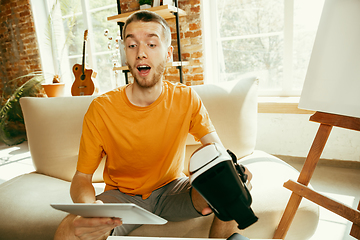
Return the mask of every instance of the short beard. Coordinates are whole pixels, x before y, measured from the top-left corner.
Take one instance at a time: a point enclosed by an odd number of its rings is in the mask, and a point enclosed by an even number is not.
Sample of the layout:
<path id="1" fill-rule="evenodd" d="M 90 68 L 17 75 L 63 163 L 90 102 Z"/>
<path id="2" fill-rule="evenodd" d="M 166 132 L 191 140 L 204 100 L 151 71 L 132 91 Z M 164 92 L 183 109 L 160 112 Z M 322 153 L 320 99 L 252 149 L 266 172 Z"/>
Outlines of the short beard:
<path id="1" fill-rule="evenodd" d="M 139 87 L 144 88 L 151 88 L 157 84 L 159 82 L 163 75 L 165 71 L 166 63 L 166 61 L 162 62 L 164 63 L 159 64 L 156 68 L 155 73 L 151 80 L 149 81 L 141 81 L 141 79 L 138 79 L 135 74 L 136 72 L 132 67 L 128 65 L 129 69 L 131 73 L 134 78 L 134 80 Z"/>

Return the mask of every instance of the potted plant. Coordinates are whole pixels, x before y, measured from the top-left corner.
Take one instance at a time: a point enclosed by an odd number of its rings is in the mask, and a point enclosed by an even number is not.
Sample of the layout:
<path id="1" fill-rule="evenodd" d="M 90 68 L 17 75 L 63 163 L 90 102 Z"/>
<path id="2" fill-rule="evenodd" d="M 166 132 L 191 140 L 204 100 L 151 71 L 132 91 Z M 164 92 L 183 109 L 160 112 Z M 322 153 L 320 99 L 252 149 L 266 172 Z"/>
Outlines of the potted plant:
<path id="1" fill-rule="evenodd" d="M 6 84 L 10 84 L 14 83 L 15 86 L 20 83 L 24 81 L 24 78 L 30 78 L 18 88 L 13 93 L 3 106 L 0 111 L 0 140 L 6 144 L 10 146 L 19 144 L 26 140 L 26 134 L 23 116 L 19 101 L 21 97 L 43 97 L 44 95 L 42 89 L 41 84 L 44 80 L 43 72 L 35 72 L 14 79 Z M 5 98 L 3 91 L 2 102 Z"/>
<path id="2" fill-rule="evenodd" d="M 46 97 L 45 92 L 49 97 L 57 95 L 59 93 L 50 93 L 47 89 L 44 93 L 46 86 L 42 85 L 45 81 L 45 73 L 42 71 L 37 71 L 16 78 L 5 83 L 2 96 L 1 94 L 0 125 L 0 141 L 1 141 L 10 146 L 19 144 L 26 140 L 26 134 L 22 112 L 19 101 L 21 97 Z M 54 21 L 59 21 L 59 17 L 55 13 L 55 5 L 57 4 L 57 0 L 56 0 L 48 17 L 47 34 L 48 41 L 50 46 L 57 46 L 56 39 L 57 32 L 53 29 L 52 25 Z M 51 88 L 55 88 L 61 93 L 65 83 L 60 83 L 60 77 L 56 74 L 52 74 L 52 83 L 47 85 L 52 85 Z M 69 29 L 63 48 L 64 50 L 66 43 L 72 40 L 72 30 L 75 25 L 75 15 L 70 19 L 68 25 Z M 59 62 L 58 72 L 60 72 L 60 64 Z"/>
<path id="3" fill-rule="evenodd" d="M 46 43 L 50 48 L 53 56 L 56 56 L 56 59 L 59 59 L 56 64 L 54 62 L 54 73 L 47 77 L 48 73 L 44 74 L 47 76 L 46 79 L 52 78 L 51 82 L 45 81 L 47 82 L 42 84 L 46 94 L 49 97 L 55 97 L 62 96 L 64 93 L 65 83 L 61 82 L 61 77 L 62 69 L 61 60 L 63 56 L 67 44 L 71 42 L 75 36 L 73 34 L 73 29 L 76 23 L 76 17 L 74 12 L 72 17 L 68 18 L 67 23 L 68 30 L 65 34 L 65 40 L 61 49 L 62 50 L 58 49 L 58 46 L 61 45 L 58 40 L 62 38 L 61 34 L 59 29 L 53 26 L 58 22 L 62 22 L 62 17 L 59 9 L 65 9 L 65 11 L 71 11 L 72 7 L 73 6 L 69 6 L 62 2 L 58 2 L 58 0 L 56 0 L 51 9 L 48 19 L 45 31 L 45 38 L 47 39 Z"/>
<path id="4" fill-rule="evenodd" d="M 62 82 L 60 82 L 60 76 L 56 74 L 53 77 L 52 83 L 43 83 L 42 86 L 44 88 L 45 92 L 48 97 L 58 97 L 63 95 L 64 91 L 65 84 Z"/>
<path id="5" fill-rule="evenodd" d="M 152 4 L 152 0 L 139 0 L 140 8 L 140 9 L 144 9 L 151 8 Z"/>

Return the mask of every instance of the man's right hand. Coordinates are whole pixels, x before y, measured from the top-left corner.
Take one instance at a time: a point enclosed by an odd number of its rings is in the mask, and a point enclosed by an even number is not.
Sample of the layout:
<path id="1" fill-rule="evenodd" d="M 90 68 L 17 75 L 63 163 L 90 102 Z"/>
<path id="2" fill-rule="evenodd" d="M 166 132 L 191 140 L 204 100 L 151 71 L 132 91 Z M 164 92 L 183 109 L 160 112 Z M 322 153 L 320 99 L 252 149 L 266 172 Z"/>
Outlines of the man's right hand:
<path id="1" fill-rule="evenodd" d="M 110 234 L 112 229 L 123 224 L 120 218 L 85 218 L 80 216 L 76 216 L 73 221 L 74 233 L 75 236 L 81 239 L 91 240 L 94 239 L 94 240 L 101 239 L 106 239 L 109 235 Z M 96 200 L 94 204 L 102 204 L 104 203 L 100 200 Z"/>
<path id="2" fill-rule="evenodd" d="M 121 219 L 117 218 L 85 218 L 80 216 L 76 216 L 73 221 L 74 232 L 75 236 L 79 238 L 80 239 L 92 240 L 105 239 L 110 235 L 112 229 L 113 229 L 118 226 L 122 225 L 122 223 Z"/>

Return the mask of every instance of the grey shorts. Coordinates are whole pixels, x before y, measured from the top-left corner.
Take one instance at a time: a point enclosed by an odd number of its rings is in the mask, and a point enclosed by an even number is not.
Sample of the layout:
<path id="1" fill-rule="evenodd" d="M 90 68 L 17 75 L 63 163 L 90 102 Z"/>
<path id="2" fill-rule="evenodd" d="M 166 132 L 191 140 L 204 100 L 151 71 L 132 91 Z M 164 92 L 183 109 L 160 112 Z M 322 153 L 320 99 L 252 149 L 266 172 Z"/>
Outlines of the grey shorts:
<path id="1" fill-rule="evenodd" d="M 201 214 L 197 212 L 192 203 L 190 194 L 191 186 L 187 177 L 177 179 L 162 187 L 152 192 L 148 199 L 143 200 L 141 195 L 131 196 L 123 193 L 118 190 L 112 190 L 106 191 L 97 196 L 97 199 L 101 200 L 105 203 L 133 203 L 169 221 L 181 221 L 202 216 Z M 115 236 L 124 236 L 142 225 L 137 225 L 127 224 L 115 228 L 112 235 Z"/>

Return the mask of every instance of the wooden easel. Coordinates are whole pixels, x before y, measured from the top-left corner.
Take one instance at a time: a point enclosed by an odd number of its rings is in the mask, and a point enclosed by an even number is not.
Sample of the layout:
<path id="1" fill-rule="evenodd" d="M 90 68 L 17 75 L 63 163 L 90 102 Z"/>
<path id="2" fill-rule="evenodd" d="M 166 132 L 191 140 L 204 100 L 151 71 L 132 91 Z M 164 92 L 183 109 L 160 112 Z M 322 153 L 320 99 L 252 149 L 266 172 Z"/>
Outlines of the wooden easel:
<path id="1" fill-rule="evenodd" d="M 307 187 L 313 174 L 331 131 L 333 126 L 340 127 L 353 130 L 360 131 L 360 118 L 351 117 L 327 113 L 321 112 L 317 112 L 310 117 L 310 121 L 319 122 L 320 126 L 299 176 L 297 182 L 292 181 L 290 180 L 283 185 L 285 187 L 292 191 L 292 193 L 284 213 L 273 238 L 276 239 L 284 239 L 302 199 L 304 197 L 325 208 L 339 215 L 352 222 L 353 224 L 350 235 L 357 239 L 360 239 L 360 202 L 357 210 L 351 208 L 343 204 L 326 197 Z"/>

